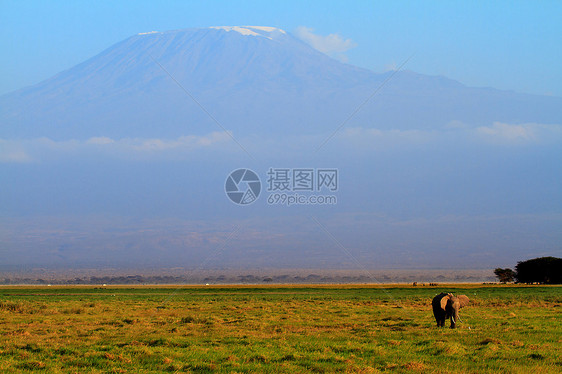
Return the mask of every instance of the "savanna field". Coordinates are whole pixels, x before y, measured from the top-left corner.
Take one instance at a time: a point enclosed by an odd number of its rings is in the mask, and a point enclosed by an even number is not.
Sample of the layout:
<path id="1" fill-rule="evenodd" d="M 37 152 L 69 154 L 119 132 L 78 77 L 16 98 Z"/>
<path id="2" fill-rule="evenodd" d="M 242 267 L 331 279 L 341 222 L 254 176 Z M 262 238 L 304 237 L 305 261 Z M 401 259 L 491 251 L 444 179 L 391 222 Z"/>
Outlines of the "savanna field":
<path id="1" fill-rule="evenodd" d="M 488 373 L 560 373 L 562 368 L 562 286 L 457 285 L 430 287 L 357 285 L 299 286 L 174 286 L 104 287 L 96 286 L 46 287 L 4 286 L 0 288 L 0 373 L 40 372 L 57 373 L 203 373 L 220 372 L 259 373 L 345 372 L 360 373 L 397 372 Z M 468 295 L 471 304 L 460 312 L 462 320 L 458 329 L 436 328 L 430 300 L 442 291 Z"/>

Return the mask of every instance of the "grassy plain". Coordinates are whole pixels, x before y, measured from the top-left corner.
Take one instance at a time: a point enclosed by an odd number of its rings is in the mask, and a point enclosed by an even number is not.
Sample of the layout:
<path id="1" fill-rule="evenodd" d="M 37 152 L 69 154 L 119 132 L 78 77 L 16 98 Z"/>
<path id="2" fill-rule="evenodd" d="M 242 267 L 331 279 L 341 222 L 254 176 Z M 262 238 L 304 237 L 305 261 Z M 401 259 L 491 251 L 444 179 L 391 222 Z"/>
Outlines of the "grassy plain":
<path id="1" fill-rule="evenodd" d="M 66 287 L 29 287 L 5 286 L 0 288 L 0 372 L 99 373 L 215 372 L 266 373 L 338 372 L 374 373 L 380 372 L 507 373 L 560 373 L 562 369 L 562 286 L 453 285 L 433 287 L 345 285 L 321 286 L 273 286 L 249 286 L 165 287 L 161 286 L 117 287 L 82 286 Z M 431 298 L 442 290 L 468 295 L 472 304 L 462 310 L 460 329 L 436 328 L 431 309 Z"/>

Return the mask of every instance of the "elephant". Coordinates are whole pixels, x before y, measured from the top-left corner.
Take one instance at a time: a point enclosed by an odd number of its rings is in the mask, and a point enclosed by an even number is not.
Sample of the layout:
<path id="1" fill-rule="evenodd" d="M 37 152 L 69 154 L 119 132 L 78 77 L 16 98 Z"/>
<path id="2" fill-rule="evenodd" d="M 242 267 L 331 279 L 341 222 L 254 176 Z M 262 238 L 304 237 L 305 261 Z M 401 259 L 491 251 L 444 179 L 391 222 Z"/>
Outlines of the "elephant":
<path id="1" fill-rule="evenodd" d="M 460 320 L 459 315 L 459 309 L 469 304 L 469 298 L 464 295 L 455 296 L 450 293 L 442 293 L 434 296 L 432 303 L 433 311 L 438 327 L 444 327 L 445 319 L 450 318 L 451 322 L 450 328 L 455 328 L 457 320 Z"/>

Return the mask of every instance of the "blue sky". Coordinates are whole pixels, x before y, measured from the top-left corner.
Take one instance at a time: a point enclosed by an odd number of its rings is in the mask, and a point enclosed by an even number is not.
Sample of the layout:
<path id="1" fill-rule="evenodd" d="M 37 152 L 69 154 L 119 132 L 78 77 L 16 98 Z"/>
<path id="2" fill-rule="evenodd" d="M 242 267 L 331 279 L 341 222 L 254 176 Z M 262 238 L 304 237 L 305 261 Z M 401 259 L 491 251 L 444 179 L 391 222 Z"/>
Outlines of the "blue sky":
<path id="1" fill-rule="evenodd" d="M 310 33 L 322 36 L 336 34 L 352 48 L 339 55 L 350 63 L 379 72 L 399 65 L 411 54 L 416 53 L 405 68 L 427 74 L 444 75 L 472 86 L 487 86 L 530 93 L 562 96 L 561 48 L 562 42 L 562 1 L 446 1 L 356 1 L 352 2 L 330 1 L 284 1 L 272 2 L 250 1 L 73 1 L 26 1 L 0 0 L 0 48 L 1 94 L 41 81 L 94 55 L 118 41 L 139 32 L 219 25 L 258 25 L 275 26 L 293 33 L 305 26 Z"/>

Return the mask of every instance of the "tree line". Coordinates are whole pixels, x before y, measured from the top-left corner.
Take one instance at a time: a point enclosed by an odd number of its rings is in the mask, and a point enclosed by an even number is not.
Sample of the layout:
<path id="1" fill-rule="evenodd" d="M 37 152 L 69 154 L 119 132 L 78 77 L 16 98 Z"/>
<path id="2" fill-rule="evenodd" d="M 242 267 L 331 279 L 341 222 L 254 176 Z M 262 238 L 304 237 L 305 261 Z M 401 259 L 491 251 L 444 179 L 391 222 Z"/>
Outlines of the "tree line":
<path id="1" fill-rule="evenodd" d="M 532 283 L 549 284 L 562 284 L 562 259 L 554 257 L 541 257 L 537 258 L 518 262 L 514 270 L 507 268 L 495 268 L 494 273 L 500 282 L 505 283 L 512 282 L 532 284 Z"/>

